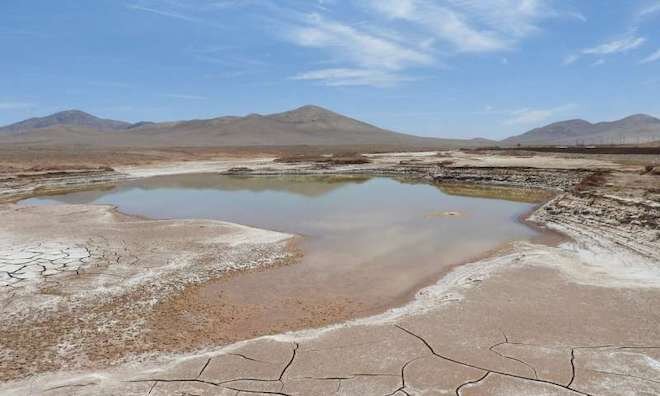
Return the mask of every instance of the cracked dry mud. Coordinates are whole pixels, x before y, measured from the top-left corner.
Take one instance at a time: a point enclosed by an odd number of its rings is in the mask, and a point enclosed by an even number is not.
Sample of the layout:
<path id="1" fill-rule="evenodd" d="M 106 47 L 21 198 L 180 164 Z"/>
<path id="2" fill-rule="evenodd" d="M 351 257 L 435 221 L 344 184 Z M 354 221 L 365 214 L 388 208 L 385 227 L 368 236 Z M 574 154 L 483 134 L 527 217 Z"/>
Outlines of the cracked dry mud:
<path id="1" fill-rule="evenodd" d="M 8 280 L 0 290 L 0 332 L 0 379 L 5 380 L 39 372 L 70 368 L 92 367 L 125 358 L 129 354 L 163 350 L 157 342 L 176 344 L 178 340 L 155 337 L 159 330 L 148 322 L 159 301 L 179 292 L 181 288 L 203 282 L 228 272 L 269 266 L 291 258 L 290 235 L 215 221 L 157 221 L 141 219 L 121 214 L 106 206 L 63 205 L 54 207 L 23 207 L 10 204 L 2 207 L 0 214 L 4 221 L 0 234 L 4 248 L 0 259 Z"/>
<path id="2" fill-rule="evenodd" d="M 379 315 L 322 328 L 262 337 L 189 353 L 144 355 L 148 350 L 112 368 L 100 366 L 73 372 L 77 365 L 46 365 L 28 370 L 29 378 L 16 371 L 0 387 L 2 394 L 93 395 L 334 395 L 660 395 L 660 201 L 657 196 L 658 176 L 642 176 L 608 165 L 611 171 L 601 183 L 575 189 L 586 175 L 560 169 L 546 170 L 542 179 L 527 168 L 495 170 L 472 163 L 463 152 L 456 155 L 467 177 L 479 174 L 478 181 L 528 186 L 548 180 L 545 186 L 561 193 L 530 215 L 530 220 L 565 234 L 572 239 L 553 247 L 529 242 L 515 244 L 506 252 L 455 268 L 434 285 L 420 291 L 412 302 Z M 141 238 L 123 229 L 136 220 L 103 208 L 69 207 L 63 214 L 74 228 L 82 228 L 80 240 L 53 241 L 49 251 L 62 252 L 65 247 L 86 246 L 92 230 L 104 234 L 104 242 L 89 250 L 90 259 L 80 264 L 82 272 L 96 270 L 99 255 L 109 262 L 100 269 L 124 268 L 123 277 L 134 280 L 132 288 L 151 297 L 165 295 L 182 280 L 180 271 L 161 269 L 158 263 L 170 259 L 202 279 L 219 275 L 206 256 L 190 260 L 203 246 L 225 240 L 221 253 L 226 270 L 256 246 L 264 247 L 253 265 L 269 265 L 286 256 L 286 236 L 230 225 L 204 223 L 208 230 L 196 231 L 194 222 L 181 225 L 135 227 Z M 3 327 L 9 318 L 24 318 L 27 305 L 35 304 L 34 289 L 42 292 L 35 301 L 45 311 L 64 303 L 88 307 L 86 298 L 130 295 L 117 305 L 126 304 L 138 295 L 125 292 L 125 279 L 97 277 L 94 283 L 71 281 L 72 274 L 59 275 L 68 281 L 54 287 L 36 274 L 29 287 L 11 288 L 15 296 L 4 300 Z M 401 169 L 385 163 L 386 158 L 378 160 L 379 172 L 421 173 L 440 182 L 457 182 L 455 172 L 429 166 Z M 44 359 L 57 362 L 77 356 L 82 350 L 63 337 Z M 3 257 L 26 259 L 18 250 L 34 246 L 29 236 L 5 229 L 3 237 L 15 237 L 14 250 L 3 250 Z M 22 327 L 13 332 L 3 346 L 3 374 L 21 364 L 12 355 Z M 9 205 L 0 211 L 2 218 L 24 219 L 51 215 Z M 153 279 L 134 269 L 149 267 L 165 286 L 153 289 Z M 112 253 L 137 251 L 149 252 L 134 262 L 122 253 L 116 262 Z M 241 244 L 228 242 L 236 231 L 250 234 L 232 240 L 251 241 L 250 249 L 243 249 Z M 76 333 L 91 316 L 71 325 L 69 331 L 83 338 L 91 333 Z M 171 226 L 183 226 L 182 233 L 166 233 Z M 51 229 L 36 237 L 52 240 Z M 503 158 L 480 160 L 475 162 L 503 162 Z M 147 309 L 130 318 L 136 322 Z M 94 284 L 93 294 L 83 285 Z M 108 224 L 120 233 L 107 232 Z M 122 317 L 113 311 L 108 317 Z M 176 241 L 183 234 L 186 242 Z"/>
<path id="3" fill-rule="evenodd" d="M 70 246 L 54 243 L 36 243 L 22 246 L 0 246 L 0 272 L 0 288 L 21 286 L 21 282 L 28 282 L 57 275 L 68 271 L 76 273 L 90 261 L 91 253 L 86 246 Z"/>

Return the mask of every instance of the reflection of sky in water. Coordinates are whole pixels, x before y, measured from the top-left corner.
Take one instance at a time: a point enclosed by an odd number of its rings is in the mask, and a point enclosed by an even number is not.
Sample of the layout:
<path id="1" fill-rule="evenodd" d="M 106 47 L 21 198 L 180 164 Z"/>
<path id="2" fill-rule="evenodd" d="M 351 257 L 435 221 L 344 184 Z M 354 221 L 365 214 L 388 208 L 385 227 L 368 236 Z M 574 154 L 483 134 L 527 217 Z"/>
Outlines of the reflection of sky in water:
<path id="1" fill-rule="evenodd" d="M 402 266 L 447 263 L 473 256 L 511 240 L 529 238 L 535 231 L 515 221 L 517 216 L 530 208 L 530 204 L 490 199 L 450 196 L 429 184 L 406 184 L 387 178 L 359 179 L 359 183 L 344 179 L 306 177 L 242 178 L 214 175 L 186 175 L 155 178 L 126 182 L 106 191 L 79 192 L 49 197 L 24 200 L 21 204 L 78 203 L 99 203 L 116 205 L 125 213 L 144 215 L 153 218 L 210 218 L 305 235 L 305 261 L 311 262 L 310 271 L 321 265 L 326 272 L 348 266 Z M 463 215 L 455 217 L 429 216 L 429 214 L 455 210 Z"/>

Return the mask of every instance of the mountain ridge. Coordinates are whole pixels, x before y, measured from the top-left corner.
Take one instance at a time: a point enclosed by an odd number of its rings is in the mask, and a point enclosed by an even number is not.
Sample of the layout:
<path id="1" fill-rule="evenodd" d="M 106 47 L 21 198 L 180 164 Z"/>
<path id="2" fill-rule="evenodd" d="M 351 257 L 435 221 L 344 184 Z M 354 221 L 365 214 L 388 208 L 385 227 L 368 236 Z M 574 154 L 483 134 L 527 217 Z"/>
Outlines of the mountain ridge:
<path id="1" fill-rule="evenodd" d="M 592 123 L 582 119 L 574 119 L 555 122 L 541 127 L 535 128 L 521 134 L 504 139 L 499 142 L 508 145 L 524 145 L 583 144 L 626 144 L 650 142 L 660 140 L 660 119 L 646 114 L 634 114 L 618 120 Z"/>
<path id="2" fill-rule="evenodd" d="M 0 133 L 21 133 L 37 129 L 47 128 L 57 125 L 84 127 L 110 131 L 128 128 L 132 124 L 127 122 L 101 118 L 77 109 L 72 109 L 54 113 L 43 117 L 34 117 L 8 125 L 0 127 Z"/>
<path id="3" fill-rule="evenodd" d="M 400 147 L 423 147 L 476 146 L 476 141 L 423 137 L 390 131 L 318 106 L 307 105 L 292 110 L 269 114 L 251 114 L 244 116 L 223 116 L 207 119 L 186 120 L 170 122 L 155 122 L 143 121 L 136 123 L 102 119 L 77 110 L 52 114 L 45 117 L 31 119 L 0 128 L 0 142 L 30 144 L 69 144 L 85 145 L 194 146 L 240 147 L 245 146 L 337 146 L 360 145 L 383 145 Z"/>
<path id="4" fill-rule="evenodd" d="M 213 118 L 162 122 L 143 121 L 132 123 L 98 117 L 80 110 L 68 110 L 41 117 L 36 117 L 5 126 L 0 128 L 0 142 L 45 144 L 130 145 L 136 144 L 144 146 L 228 146 L 365 145 L 374 144 L 379 145 L 428 147 L 480 147 L 492 145 L 554 145 L 639 143 L 660 141 L 660 119 L 646 114 L 635 114 L 613 121 L 590 122 L 580 118 L 555 122 L 499 141 L 480 138 L 468 139 L 447 139 L 418 136 L 387 130 L 315 105 L 306 105 L 291 110 L 268 114 L 253 113 L 243 116 L 226 115 Z"/>

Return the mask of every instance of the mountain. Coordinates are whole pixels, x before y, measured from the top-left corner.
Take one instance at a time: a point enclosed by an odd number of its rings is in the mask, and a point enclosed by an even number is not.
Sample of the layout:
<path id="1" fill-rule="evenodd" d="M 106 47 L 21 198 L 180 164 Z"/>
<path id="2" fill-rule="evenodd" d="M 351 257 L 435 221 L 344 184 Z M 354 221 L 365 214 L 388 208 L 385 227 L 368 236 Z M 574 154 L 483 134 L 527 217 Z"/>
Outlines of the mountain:
<path id="1" fill-rule="evenodd" d="M 133 124 L 131 124 L 127 127 L 124 129 L 130 129 L 137 128 L 147 126 L 157 125 L 156 124 L 155 122 L 145 121 L 141 121 Z"/>
<path id="2" fill-rule="evenodd" d="M 14 128 L 22 124 L 21 133 L 2 138 L 0 132 L 0 143 L 52 145 L 67 144 L 102 146 L 178 147 L 250 147 L 267 146 L 344 146 L 361 145 L 415 148 L 468 147 L 479 145 L 478 141 L 440 139 L 416 136 L 389 131 L 317 106 L 308 105 L 286 112 L 265 115 L 251 114 L 243 117 L 227 116 L 209 119 L 157 123 L 143 122 L 133 124 L 99 119 L 88 114 L 85 122 L 69 120 L 53 122 L 58 114 L 37 120 L 52 120 L 48 123 L 29 120 L 0 129 Z"/>
<path id="3" fill-rule="evenodd" d="M 593 123 L 579 119 L 570 120 L 553 123 L 543 127 L 533 129 L 520 135 L 508 138 L 499 143 L 507 145 L 554 145 L 561 144 L 572 145 L 577 143 L 586 144 L 633 144 L 650 142 L 656 140 L 660 140 L 660 119 L 644 114 L 637 114 L 616 121 Z"/>
<path id="4" fill-rule="evenodd" d="M 196 146 L 211 143 L 224 146 L 277 146 L 300 145 L 342 145 L 365 144 L 416 145 L 436 143 L 436 139 L 420 137 L 392 132 L 339 114 L 317 106 L 304 106 L 297 109 L 281 113 L 267 115 L 251 114 L 244 117 L 221 117 L 208 120 L 198 120 L 159 124 L 136 129 L 131 133 L 141 136 L 147 136 L 162 141 L 171 141 L 177 139 L 185 139 L 186 145 Z"/>
<path id="5" fill-rule="evenodd" d="M 0 128 L 0 134 L 19 134 L 45 128 L 58 127 L 56 126 L 67 127 L 89 128 L 104 131 L 108 131 L 125 129 L 132 124 L 120 121 L 104 119 L 99 118 L 79 110 L 67 110 L 43 117 L 32 118 Z"/>

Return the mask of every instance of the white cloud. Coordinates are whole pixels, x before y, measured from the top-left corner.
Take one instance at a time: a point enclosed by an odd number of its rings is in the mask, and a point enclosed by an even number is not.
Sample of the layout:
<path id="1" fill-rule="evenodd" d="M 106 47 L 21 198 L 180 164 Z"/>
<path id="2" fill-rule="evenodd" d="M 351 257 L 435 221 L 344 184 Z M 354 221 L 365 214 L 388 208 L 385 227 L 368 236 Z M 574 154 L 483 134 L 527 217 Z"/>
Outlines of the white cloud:
<path id="1" fill-rule="evenodd" d="M 599 66 L 604 64 L 605 62 L 605 60 L 601 58 L 593 62 L 591 66 Z"/>
<path id="2" fill-rule="evenodd" d="M 559 114 L 564 113 L 576 107 L 574 104 L 566 104 L 555 108 L 543 109 L 536 109 L 524 108 L 511 112 L 511 117 L 504 121 L 503 124 L 511 126 L 514 125 L 536 125 L 546 121 L 552 117 Z"/>
<path id="3" fill-rule="evenodd" d="M 417 8 L 417 1 L 413 0 L 384 0 L 380 1 L 374 0 L 370 1 L 372 7 L 392 18 L 410 19 L 416 14 Z"/>
<path id="4" fill-rule="evenodd" d="M 589 48 L 582 50 L 582 54 L 597 55 L 606 55 L 626 52 L 640 47 L 645 43 L 646 39 L 642 37 L 629 36 L 622 39 L 610 41 L 591 48 Z"/>
<path id="5" fill-rule="evenodd" d="M 292 12 L 294 22 L 287 24 L 285 36 L 288 40 L 300 46 L 327 50 L 333 55 L 331 62 L 341 66 L 299 73 L 294 79 L 323 81 L 328 85 L 373 85 L 384 86 L 407 80 L 405 71 L 417 67 L 437 66 L 443 62 L 438 60 L 451 54 L 493 52 L 512 49 L 523 39 L 540 30 L 538 23 L 545 18 L 561 16 L 560 13 L 550 8 L 548 0 L 492 0 L 487 2 L 479 0 L 446 0 L 442 2 L 427 0 L 377 0 L 357 1 L 353 4 L 366 13 L 363 19 L 356 23 L 327 18 L 319 13 L 313 13 L 297 20 Z M 330 4 L 323 1 L 324 11 L 332 10 Z M 500 58 L 503 64 L 507 64 L 506 58 Z"/>
<path id="6" fill-rule="evenodd" d="M 304 80 L 317 81 L 328 86 L 364 86 L 362 85 L 381 87 L 393 86 L 402 81 L 408 80 L 408 78 L 392 72 L 379 70 L 367 69 L 333 68 L 335 69 L 325 69 L 306 72 L 297 75 L 291 78 L 298 80 Z"/>
<path id="7" fill-rule="evenodd" d="M 562 65 L 566 66 L 575 63 L 579 58 L 579 56 L 574 54 L 573 54 L 565 57 L 562 62 Z"/>
<path id="8" fill-rule="evenodd" d="M 539 30 L 537 23 L 544 18 L 556 17 L 560 16 L 560 12 L 553 9 L 550 5 L 550 1 L 542 0 L 492 0 L 488 1 L 478 0 L 450 0 L 449 3 L 455 6 L 458 11 L 462 13 L 468 18 L 493 30 L 521 38 L 526 36 Z"/>
<path id="9" fill-rule="evenodd" d="M 374 68 L 392 70 L 399 70 L 407 66 L 422 65 L 428 65 L 434 63 L 431 55 L 401 43 L 390 37 L 379 36 L 336 21 L 327 20 L 318 14 L 311 14 L 306 19 L 306 25 L 292 27 L 289 32 L 288 37 L 292 42 L 301 46 L 328 49 L 332 50 L 338 57 L 366 68 Z"/>
<path id="10" fill-rule="evenodd" d="M 649 17 L 658 13 L 660 13 L 660 2 L 656 2 L 656 3 L 650 5 L 645 8 L 644 8 L 638 13 L 638 17 L 639 19 Z"/>
<path id="11" fill-rule="evenodd" d="M 217 0 L 133 0 L 131 4 L 127 4 L 126 8 L 135 11 L 149 13 L 166 17 L 185 21 L 201 25 L 216 27 L 223 27 L 215 23 L 211 13 L 228 9 L 241 7 L 256 4 L 249 0 L 229 0 L 225 1 Z M 265 0 L 260 0 L 261 4 L 265 5 L 270 4 Z"/>
<path id="12" fill-rule="evenodd" d="M 178 19 L 190 22 L 200 22 L 202 21 L 198 18 L 193 17 L 176 12 L 167 10 L 149 7 L 142 6 L 137 4 L 126 5 L 126 7 L 133 10 L 146 12 L 155 14 L 171 18 Z"/>
<path id="13" fill-rule="evenodd" d="M 568 17 L 573 18 L 581 22 L 587 22 L 588 18 L 581 13 L 576 11 L 569 11 L 564 14 Z"/>
<path id="14" fill-rule="evenodd" d="M 539 30 L 537 23 L 542 19 L 561 15 L 549 7 L 548 2 L 544 0 L 528 0 L 524 1 L 508 0 L 448 0 L 441 3 L 425 0 L 370 0 L 368 4 L 375 10 L 388 18 L 405 21 L 449 44 L 458 52 L 492 52 L 511 48 L 520 40 Z"/>
<path id="15" fill-rule="evenodd" d="M 356 27 L 340 22 L 326 19 L 318 14 L 311 14 L 289 27 L 286 37 L 292 42 L 300 46 L 326 50 L 333 54 L 332 63 L 347 63 L 348 67 L 329 68 L 304 72 L 292 77 L 297 80 L 315 80 L 329 86 L 364 85 L 383 87 L 392 85 L 408 79 L 399 72 L 412 67 L 427 66 L 434 64 L 435 60 L 428 49 L 422 46 L 416 47 L 408 44 L 393 32 L 380 32 L 367 26 Z"/>
<path id="16" fill-rule="evenodd" d="M 513 49 L 523 40 L 540 30 L 540 24 L 544 19 L 557 17 L 583 20 L 584 16 L 572 10 L 560 11 L 554 8 L 556 0 L 348 0 L 341 2 L 334 0 L 301 0 L 282 2 L 271 0 L 130 0 L 129 9 L 206 25 L 213 25 L 212 12 L 235 8 L 249 7 L 266 23 L 280 28 L 286 40 L 302 47 L 317 48 L 331 55 L 325 62 L 333 64 L 332 68 L 302 72 L 297 77 L 305 75 L 334 75 L 327 70 L 341 70 L 345 73 L 369 75 L 369 78 L 358 78 L 347 80 L 353 83 L 364 82 L 369 85 L 387 85 L 380 81 L 405 81 L 413 68 L 442 66 L 447 57 L 459 54 L 495 52 Z M 225 57 L 212 54 L 195 54 L 204 61 L 226 62 Z M 327 84 L 336 84 L 337 78 L 333 77 Z M 507 58 L 499 58 L 504 65 Z"/>
<path id="17" fill-rule="evenodd" d="M 372 5 L 376 10 L 393 19 L 401 19 L 420 26 L 429 34 L 433 35 L 437 38 L 452 45 L 455 50 L 466 52 L 485 52 L 506 49 L 511 45 L 505 37 L 500 37 L 495 31 L 480 30 L 470 25 L 463 15 L 448 8 L 434 5 L 429 3 L 411 0 L 396 1 L 392 0 L 385 0 L 381 1 L 372 1 Z"/>
<path id="18" fill-rule="evenodd" d="M 651 63 L 660 60 L 660 49 L 657 50 L 645 58 L 640 61 L 641 64 Z"/>

